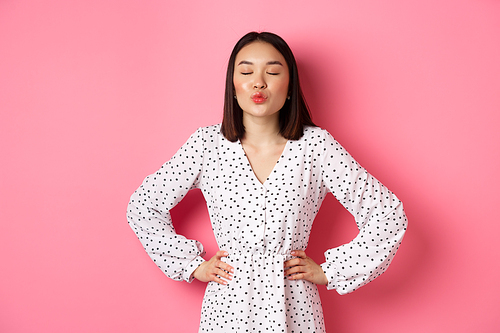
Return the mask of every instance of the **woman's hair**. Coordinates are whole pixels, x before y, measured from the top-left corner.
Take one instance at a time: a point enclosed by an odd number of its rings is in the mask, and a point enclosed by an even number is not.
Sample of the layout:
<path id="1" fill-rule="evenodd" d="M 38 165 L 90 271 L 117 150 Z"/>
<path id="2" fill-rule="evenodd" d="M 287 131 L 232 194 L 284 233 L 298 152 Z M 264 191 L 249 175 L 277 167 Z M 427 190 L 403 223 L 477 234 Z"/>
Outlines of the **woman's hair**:
<path id="1" fill-rule="evenodd" d="M 282 54 L 288 66 L 289 72 L 289 96 L 279 113 L 279 125 L 280 129 L 279 133 L 286 139 L 297 140 L 301 138 L 303 134 L 303 127 L 306 125 L 317 126 L 312 122 L 309 110 L 300 87 L 297 65 L 295 59 L 291 50 L 285 41 L 277 35 L 269 32 L 250 32 L 241 38 L 236 44 L 230 56 L 227 69 L 223 118 L 221 131 L 225 138 L 230 141 L 234 142 L 243 137 L 245 130 L 243 123 L 243 112 L 234 96 L 236 95 L 233 80 L 236 57 L 239 51 L 245 46 L 256 41 L 264 42 L 270 44 Z"/>

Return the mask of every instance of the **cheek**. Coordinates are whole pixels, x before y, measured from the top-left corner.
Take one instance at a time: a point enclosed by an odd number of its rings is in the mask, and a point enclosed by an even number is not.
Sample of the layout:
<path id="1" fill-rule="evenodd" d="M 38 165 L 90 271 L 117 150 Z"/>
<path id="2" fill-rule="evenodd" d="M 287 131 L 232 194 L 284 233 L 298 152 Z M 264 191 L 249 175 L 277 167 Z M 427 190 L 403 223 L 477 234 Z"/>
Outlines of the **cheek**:
<path id="1" fill-rule="evenodd" d="M 290 80 L 288 74 L 287 76 L 282 78 L 279 81 L 275 82 L 279 85 L 280 89 L 288 90 Z"/>
<path id="2" fill-rule="evenodd" d="M 233 83 L 234 87 L 236 93 L 242 92 L 244 89 L 244 83 L 236 79 L 233 79 Z"/>
<path id="3" fill-rule="evenodd" d="M 277 86 L 277 90 L 282 94 L 284 94 L 288 95 L 289 85 L 289 80 L 284 80 L 278 83 L 280 84 Z"/>

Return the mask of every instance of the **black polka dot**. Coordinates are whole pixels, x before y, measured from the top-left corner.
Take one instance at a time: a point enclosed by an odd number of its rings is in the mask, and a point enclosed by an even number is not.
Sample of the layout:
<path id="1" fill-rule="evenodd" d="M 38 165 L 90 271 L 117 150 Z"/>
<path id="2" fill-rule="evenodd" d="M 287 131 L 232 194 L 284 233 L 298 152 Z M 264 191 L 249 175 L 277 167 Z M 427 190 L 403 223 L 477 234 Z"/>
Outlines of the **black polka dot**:
<path id="1" fill-rule="evenodd" d="M 326 262 L 321 265 L 328 279 L 327 289 L 336 289 L 339 294 L 349 293 L 366 284 L 382 274 L 392 260 L 401 242 L 407 223 L 402 204 L 390 191 L 363 169 L 329 133 L 317 127 L 306 127 L 302 138 L 295 141 L 289 140 L 280 158 L 266 181 L 262 185 L 255 175 L 239 141 L 231 143 L 220 134 L 220 124 L 198 129 L 170 160 L 155 173 L 147 177 L 131 198 L 127 214 L 129 223 L 153 261 L 173 280 L 192 281 L 191 273 L 203 262 L 204 250 L 200 243 L 175 233 L 169 212 L 191 189 L 200 188 L 205 198 L 218 247 L 229 252 L 229 256 L 223 259 L 235 268 L 234 277 L 226 286 L 211 282 L 207 285 L 201 313 L 200 332 L 325 332 L 321 303 L 316 285 L 304 280 L 289 280 L 284 278 L 283 263 L 291 258 L 291 250 L 306 250 L 313 221 L 326 195 L 331 192 L 354 217 L 360 232 L 350 243 L 325 251 Z"/>

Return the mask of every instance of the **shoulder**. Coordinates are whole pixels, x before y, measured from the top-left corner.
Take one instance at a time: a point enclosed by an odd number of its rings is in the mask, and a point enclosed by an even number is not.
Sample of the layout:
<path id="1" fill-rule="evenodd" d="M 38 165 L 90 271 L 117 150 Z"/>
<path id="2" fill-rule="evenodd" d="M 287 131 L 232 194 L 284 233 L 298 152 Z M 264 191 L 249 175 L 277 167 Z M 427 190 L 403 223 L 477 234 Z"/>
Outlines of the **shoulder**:
<path id="1" fill-rule="evenodd" d="M 320 127 L 314 126 L 305 126 L 304 129 L 304 134 L 300 140 L 303 140 L 309 142 L 323 143 L 326 142 L 336 142 L 336 141 L 330 133 L 326 130 Z"/>
<path id="2" fill-rule="evenodd" d="M 220 124 L 208 125 L 210 126 L 199 127 L 197 130 L 197 132 L 202 133 L 206 135 L 220 134 L 220 130 L 221 124 L 219 123 Z"/>
<path id="3" fill-rule="evenodd" d="M 320 155 L 337 155 L 342 156 L 347 153 L 342 145 L 326 130 L 322 128 L 318 127 L 311 126 L 307 126 L 304 130 L 304 134 L 301 139 L 307 149 L 315 152 Z"/>
<path id="4" fill-rule="evenodd" d="M 225 139 L 220 130 L 222 124 L 217 124 L 211 125 L 209 126 L 199 127 L 196 131 L 192 136 L 194 136 L 201 141 L 203 145 L 205 150 L 210 150 L 215 147 L 219 146 Z"/>
<path id="5" fill-rule="evenodd" d="M 216 124 L 212 125 L 199 127 L 197 129 L 191 136 L 192 137 L 198 138 L 205 142 L 210 141 L 216 138 L 221 135 L 220 128 L 220 124 Z"/>

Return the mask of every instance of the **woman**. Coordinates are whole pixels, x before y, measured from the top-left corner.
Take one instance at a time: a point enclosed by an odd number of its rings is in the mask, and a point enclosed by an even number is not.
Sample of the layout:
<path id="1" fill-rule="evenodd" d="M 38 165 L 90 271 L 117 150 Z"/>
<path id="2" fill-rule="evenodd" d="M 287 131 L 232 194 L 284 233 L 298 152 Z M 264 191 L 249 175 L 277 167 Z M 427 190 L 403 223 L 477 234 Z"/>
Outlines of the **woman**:
<path id="1" fill-rule="evenodd" d="M 170 160 L 155 173 L 147 177 L 131 198 L 128 210 L 128 221 L 153 260 L 171 279 L 191 282 L 194 278 L 208 283 L 203 302 L 199 332 L 325 332 L 322 308 L 316 285 L 321 284 L 342 294 L 349 293 L 366 284 L 384 272 L 397 251 L 406 228 L 406 219 L 401 202 L 386 188 L 363 169 L 328 132 L 317 127 L 312 122 L 300 88 L 296 62 L 288 45 L 276 34 L 251 32 L 240 39 L 233 50 L 228 65 L 223 122 L 219 125 L 199 128 Z M 354 217 L 360 231 L 357 237 L 349 243 L 325 252 L 326 261 L 319 266 L 305 252 L 313 221 L 327 192 L 332 193 Z M 212 225 L 220 251 L 208 260 L 203 259 L 204 252 L 201 243 L 176 234 L 171 222 L 169 211 L 193 188 L 200 188 L 206 200 Z"/>

